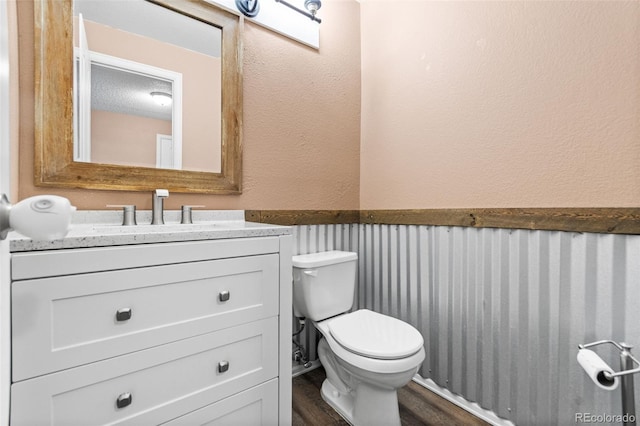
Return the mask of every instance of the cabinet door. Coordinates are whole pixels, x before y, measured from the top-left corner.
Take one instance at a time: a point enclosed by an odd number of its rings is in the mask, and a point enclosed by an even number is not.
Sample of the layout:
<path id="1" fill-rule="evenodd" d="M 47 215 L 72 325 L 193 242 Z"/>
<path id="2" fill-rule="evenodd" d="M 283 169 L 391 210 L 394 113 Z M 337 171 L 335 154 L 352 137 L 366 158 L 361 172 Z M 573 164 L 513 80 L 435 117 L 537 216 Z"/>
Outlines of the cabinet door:
<path id="1" fill-rule="evenodd" d="M 113 424 L 157 425 L 193 411 L 272 379 L 277 375 L 278 336 L 277 317 L 238 326 L 87 365 L 23 381 L 12 385 L 11 426 L 30 425 L 46 425 L 79 426 Z"/>
<path id="2" fill-rule="evenodd" d="M 13 382 L 44 374 L 97 361 L 278 314 L 279 255 L 267 255 L 188 263 L 21 281 L 12 283 Z"/>
<path id="3" fill-rule="evenodd" d="M 278 424 L 278 380 L 273 380 L 230 397 L 163 424 L 163 426 L 220 426 L 237 425 L 266 426 Z"/>

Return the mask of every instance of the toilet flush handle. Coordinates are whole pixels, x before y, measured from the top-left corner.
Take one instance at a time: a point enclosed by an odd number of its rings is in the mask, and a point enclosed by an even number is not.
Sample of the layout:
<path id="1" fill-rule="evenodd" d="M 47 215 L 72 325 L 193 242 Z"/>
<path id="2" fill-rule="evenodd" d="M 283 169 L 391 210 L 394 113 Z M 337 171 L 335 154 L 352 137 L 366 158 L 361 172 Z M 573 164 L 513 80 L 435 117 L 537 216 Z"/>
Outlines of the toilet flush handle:
<path id="1" fill-rule="evenodd" d="M 317 277 L 318 273 L 317 269 L 312 269 L 310 270 L 304 270 L 303 273 L 310 276 Z"/>

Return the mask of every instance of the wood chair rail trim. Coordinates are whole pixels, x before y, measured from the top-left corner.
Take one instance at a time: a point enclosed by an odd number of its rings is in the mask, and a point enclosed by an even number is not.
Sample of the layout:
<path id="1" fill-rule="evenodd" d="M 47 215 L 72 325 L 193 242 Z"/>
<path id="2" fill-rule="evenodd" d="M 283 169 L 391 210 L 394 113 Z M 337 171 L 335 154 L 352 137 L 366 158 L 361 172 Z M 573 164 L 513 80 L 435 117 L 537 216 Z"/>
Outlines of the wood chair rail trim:
<path id="1" fill-rule="evenodd" d="M 394 210 L 245 210 L 245 217 L 248 221 L 286 225 L 348 224 L 352 223 L 367 224 L 423 225 L 434 226 L 455 226 L 481 228 L 499 228 L 620 234 L 640 234 L 640 208 L 486 208 L 472 209 L 416 209 Z"/>

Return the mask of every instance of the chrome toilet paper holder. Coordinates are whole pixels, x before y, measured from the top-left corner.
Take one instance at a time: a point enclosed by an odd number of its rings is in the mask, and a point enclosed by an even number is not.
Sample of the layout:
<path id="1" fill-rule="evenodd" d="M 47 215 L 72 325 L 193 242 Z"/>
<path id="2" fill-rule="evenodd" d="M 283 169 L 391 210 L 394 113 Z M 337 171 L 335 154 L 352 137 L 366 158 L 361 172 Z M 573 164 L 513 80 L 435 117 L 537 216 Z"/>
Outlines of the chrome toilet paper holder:
<path id="1" fill-rule="evenodd" d="M 609 380 L 620 377 L 622 406 L 623 422 L 624 426 L 636 425 L 635 399 L 634 390 L 634 380 L 633 375 L 640 372 L 640 362 L 630 353 L 633 346 L 623 342 L 616 342 L 612 340 L 601 340 L 585 344 L 578 344 L 578 349 L 586 349 L 597 346 L 607 344 L 612 345 L 618 349 L 620 353 L 620 371 L 611 373 L 605 371 L 604 374 Z"/>

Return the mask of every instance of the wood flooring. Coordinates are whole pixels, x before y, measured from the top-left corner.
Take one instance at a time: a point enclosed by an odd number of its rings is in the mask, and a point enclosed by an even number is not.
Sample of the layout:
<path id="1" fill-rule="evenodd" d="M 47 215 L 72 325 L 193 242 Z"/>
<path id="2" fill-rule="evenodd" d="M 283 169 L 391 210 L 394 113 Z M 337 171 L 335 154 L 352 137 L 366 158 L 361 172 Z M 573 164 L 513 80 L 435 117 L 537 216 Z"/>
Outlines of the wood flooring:
<path id="1" fill-rule="evenodd" d="M 407 426 L 429 425 L 436 426 L 479 425 L 489 425 L 487 423 L 416 383 L 412 382 L 398 391 L 399 408 L 402 425 Z M 325 377 L 324 369 L 320 367 L 297 377 L 293 378 L 293 426 L 300 426 L 306 425 L 313 426 L 335 425 L 340 426 L 349 426 L 322 398 L 319 390 Z"/>

